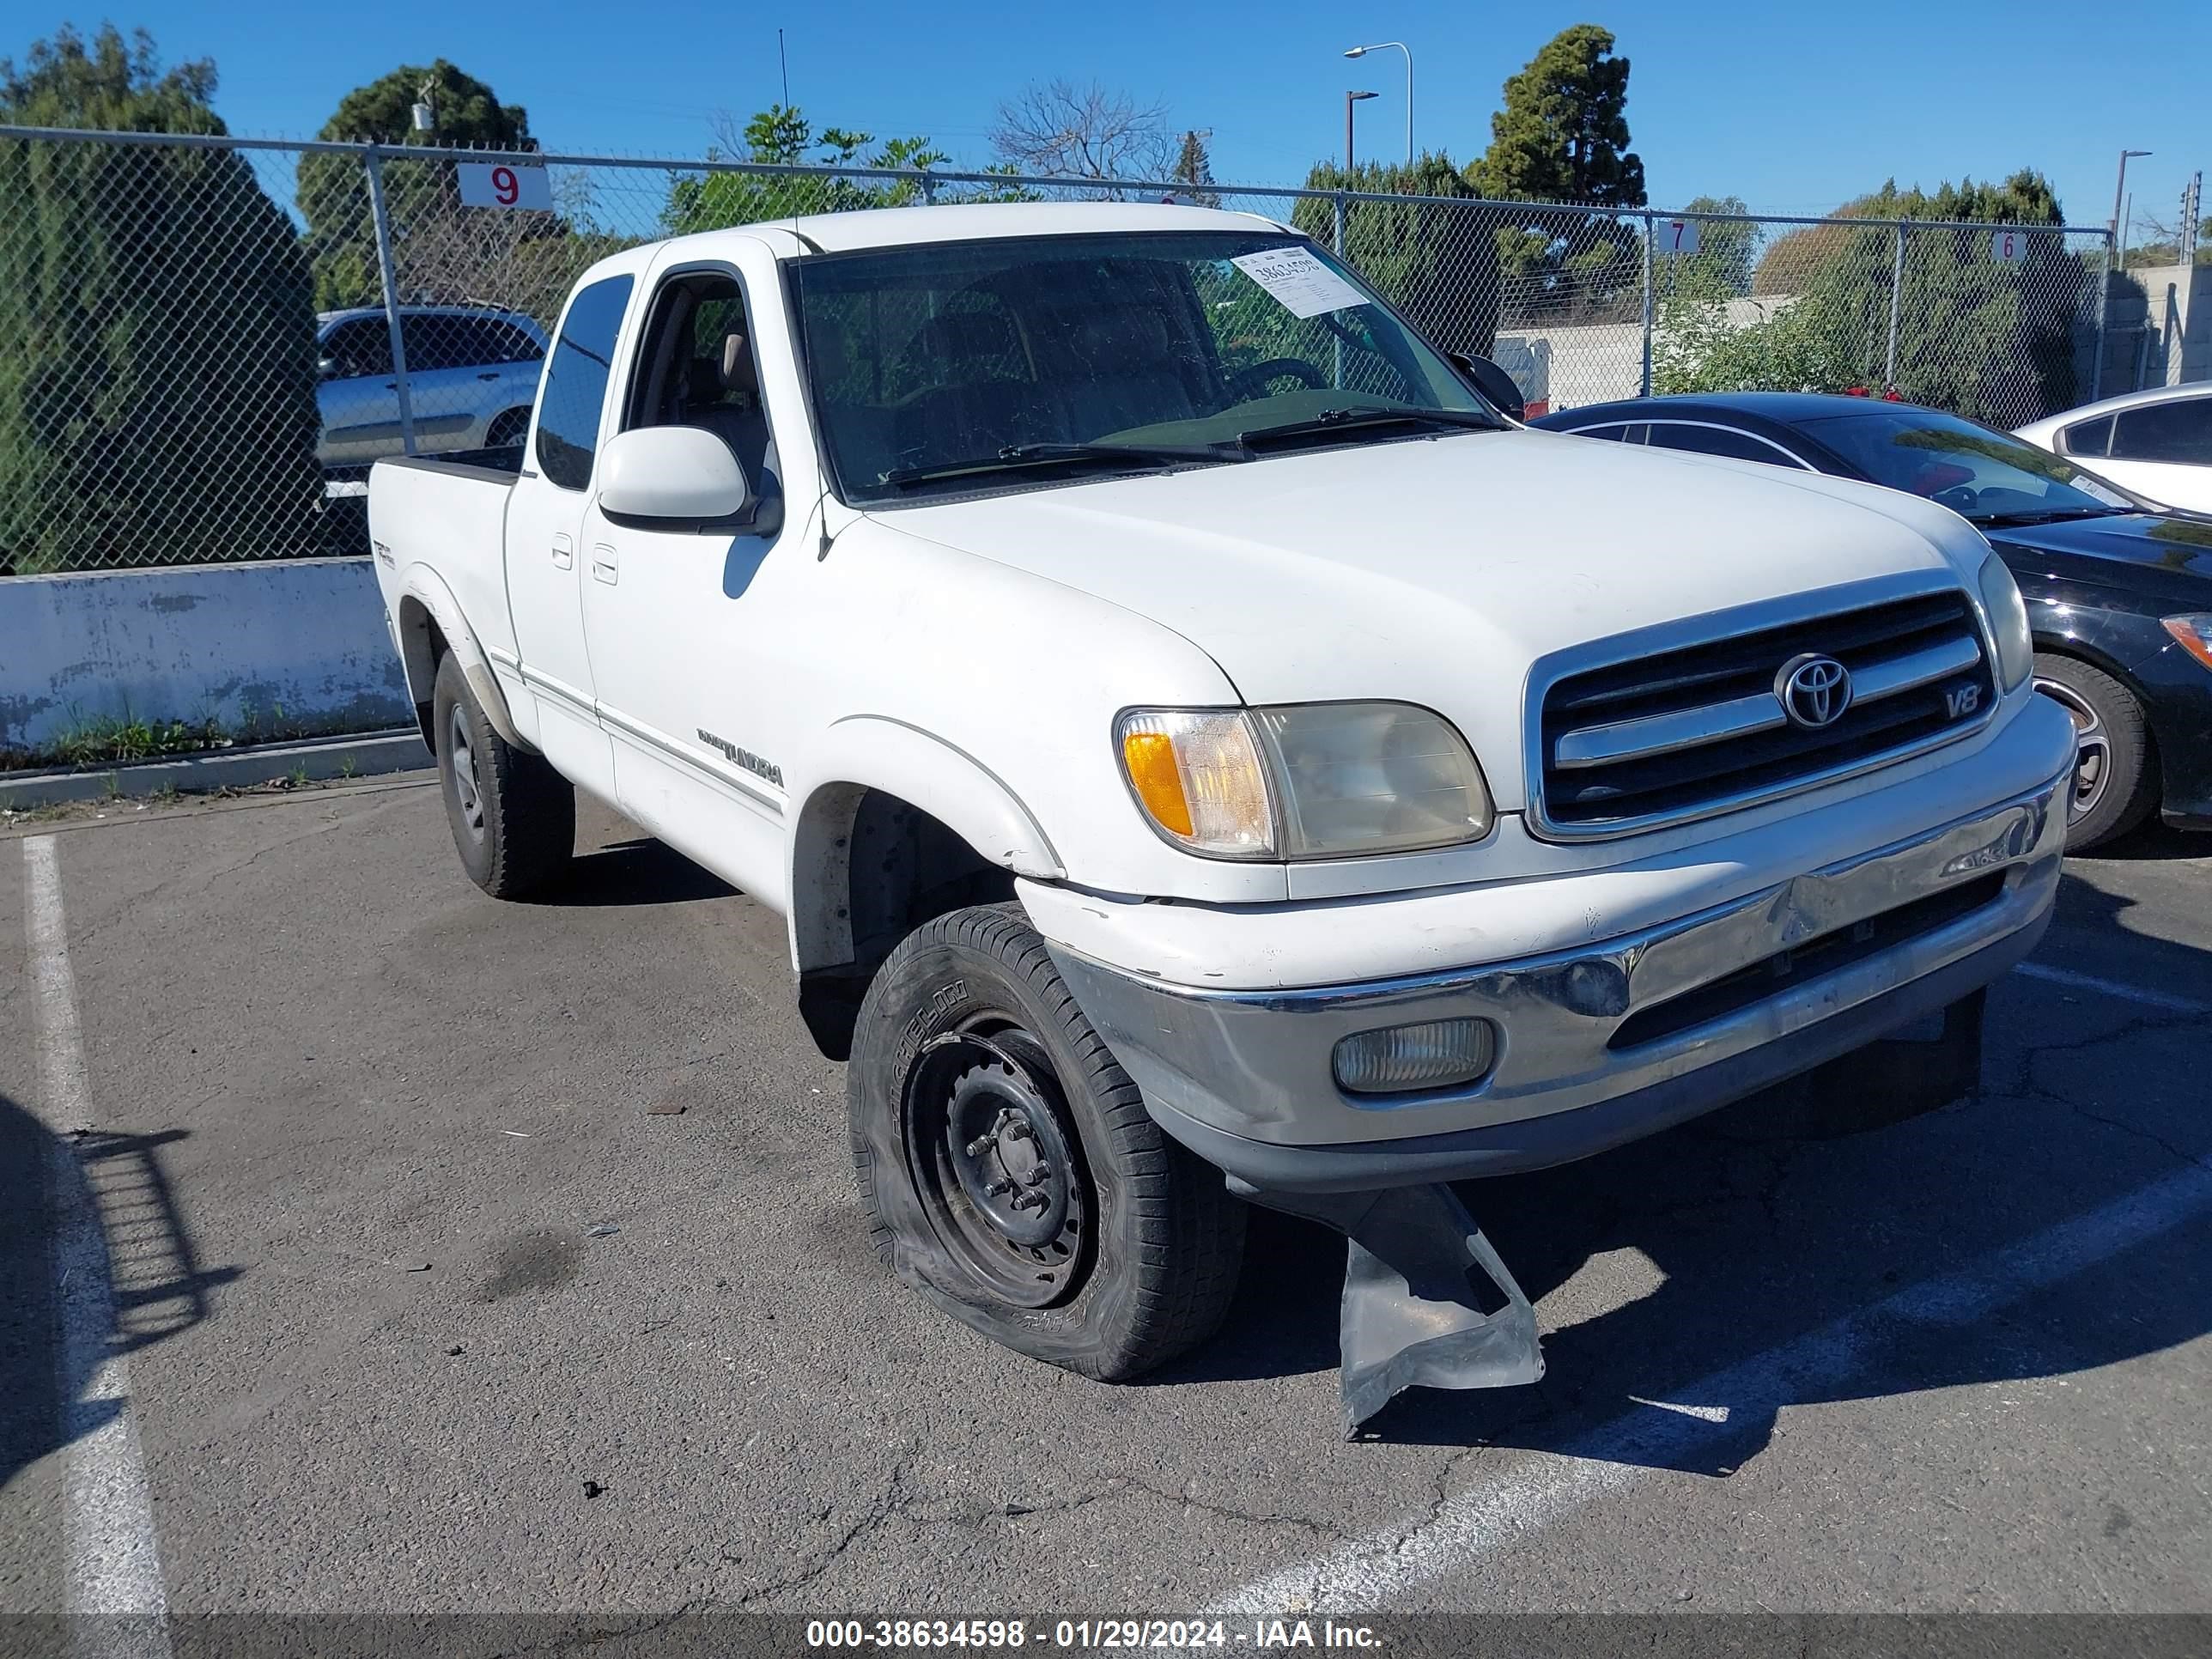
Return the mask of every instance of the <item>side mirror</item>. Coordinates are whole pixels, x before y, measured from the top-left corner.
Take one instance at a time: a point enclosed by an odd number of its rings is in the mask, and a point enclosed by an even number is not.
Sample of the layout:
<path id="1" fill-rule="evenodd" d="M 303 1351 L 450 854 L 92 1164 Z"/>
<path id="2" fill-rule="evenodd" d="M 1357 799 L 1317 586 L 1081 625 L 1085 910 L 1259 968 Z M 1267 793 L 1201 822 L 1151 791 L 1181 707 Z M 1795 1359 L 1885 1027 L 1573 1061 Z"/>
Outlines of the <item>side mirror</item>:
<path id="1" fill-rule="evenodd" d="M 341 365 L 334 356 L 324 356 L 319 358 L 316 369 L 318 380 L 331 380 L 341 377 Z"/>
<path id="2" fill-rule="evenodd" d="M 628 430 L 612 438 L 600 452 L 599 505 L 610 520 L 659 529 L 734 527 L 745 521 L 756 501 L 740 465 L 723 439 L 698 427 L 657 426 Z"/>
<path id="3" fill-rule="evenodd" d="M 1467 353 L 1453 352 L 1450 359 L 1462 370 L 1480 394 L 1515 421 L 1525 420 L 1525 404 L 1516 385 L 1504 369 L 1488 358 Z"/>

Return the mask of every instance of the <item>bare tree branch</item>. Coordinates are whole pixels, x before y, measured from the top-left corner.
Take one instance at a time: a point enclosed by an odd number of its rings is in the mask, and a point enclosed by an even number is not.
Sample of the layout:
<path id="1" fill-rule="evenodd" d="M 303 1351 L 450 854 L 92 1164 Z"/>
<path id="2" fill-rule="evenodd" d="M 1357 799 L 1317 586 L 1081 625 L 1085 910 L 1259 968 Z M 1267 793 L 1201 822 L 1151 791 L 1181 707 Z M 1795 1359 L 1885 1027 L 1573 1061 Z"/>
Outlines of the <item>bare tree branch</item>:
<path id="1" fill-rule="evenodd" d="M 1141 104 L 1127 93 L 1109 91 L 1095 82 L 1079 85 L 1064 78 L 1028 86 L 1018 96 L 1001 103 L 989 138 L 996 155 L 1026 173 L 1054 177 L 1163 179 L 1173 165 L 1176 143 L 1167 128 L 1165 106 L 1158 103 Z"/>

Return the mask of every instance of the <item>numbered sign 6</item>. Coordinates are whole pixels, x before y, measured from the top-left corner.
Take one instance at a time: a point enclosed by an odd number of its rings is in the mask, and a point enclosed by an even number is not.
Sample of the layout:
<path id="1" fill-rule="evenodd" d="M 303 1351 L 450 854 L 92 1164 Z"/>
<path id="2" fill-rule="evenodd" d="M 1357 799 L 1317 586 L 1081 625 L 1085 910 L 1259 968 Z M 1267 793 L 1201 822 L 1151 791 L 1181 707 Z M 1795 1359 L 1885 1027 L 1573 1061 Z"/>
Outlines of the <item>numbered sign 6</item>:
<path id="1" fill-rule="evenodd" d="M 550 210 L 553 206 L 548 175 L 544 167 L 501 163 L 482 164 L 461 163 L 455 165 L 461 203 L 468 206 Z"/>
<path id="2" fill-rule="evenodd" d="M 1676 218 L 1656 220 L 1653 228 L 1655 251 L 1662 253 L 1695 254 L 1699 250 L 1699 221 Z"/>
<path id="3" fill-rule="evenodd" d="M 2016 264 L 2025 260 L 2026 241 L 2024 234 L 2015 229 L 2001 228 L 1993 232 L 1991 237 L 1991 258 L 1996 263 Z"/>

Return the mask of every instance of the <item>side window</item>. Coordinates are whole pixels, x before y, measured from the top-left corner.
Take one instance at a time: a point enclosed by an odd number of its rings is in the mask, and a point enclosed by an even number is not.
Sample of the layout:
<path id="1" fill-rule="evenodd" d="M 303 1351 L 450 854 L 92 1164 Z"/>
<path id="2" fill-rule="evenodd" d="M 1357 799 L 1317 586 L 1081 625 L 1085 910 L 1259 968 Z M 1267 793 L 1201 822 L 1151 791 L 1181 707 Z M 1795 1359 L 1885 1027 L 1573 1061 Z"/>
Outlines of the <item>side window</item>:
<path id="1" fill-rule="evenodd" d="M 434 372 L 460 366 L 468 360 L 457 349 L 460 343 L 455 338 L 461 319 L 444 315 L 402 313 L 402 334 L 410 374 Z"/>
<path id="2" fill-rule="evenodd" d="M 2100 419 L 2077 423 L 2062 429 L 2059 447 L 2061 453 L 2072 456 L 2104 457 L 2109 453 L 2114 425 L 2114 417 L 2109 415 Z"/>
<path id="3" fill-rule="evenodd" d="M 1734 429 L 1706 425 L 1653 422 L 1650 427 L 1648 443 L 1652 447 L 1772 465 L 1790 465 L 1794 459 L 1772 443 Z"/>
<path id="4" fill-rule="evenodd" d="M 540 395 L 537 444 L 538 459 L 545 477 L 561 488 L 581 491 L 589 483 L 617 334 L 634 284 L 634 277 L 624 274 L 593 283 L 575 295 L 562 321 Z"/>
<path id="5" fill-rule="evenodd" d="M 1618 441 L 1623 440 L 1628 429 L 1625 422 L 1607 424 L 1572 429 L 1572 435 Z"/>
<path id="6" fill-rule="evenodd" d="M 2212 398 L 2196 398 L 2149 404 L 2121 411 L 2117 416 L 2110 452 L 2112 459 L 2184 464 L 2212 465 Z"/>
<path id="7" fill-rule="evenodd" d="M 690 272 L 670 277 L 655 296 L 648 332 L 638 356 L 628 401 L 627 426 L 688 425 L 713 433 L 729 447 L 757 493 L 773 489 L 776 469 L 768 418 L 761 397 L 757 356 L 740 285 L 734 277 L 721 272 Z"/>
<path id="8" fill-rule="evenodd" d="M 387 324 L 381 317 L 351 320 L 337 325 L 325 342 L 322 355 L 333 362 L 332 378 L 344 379 L 386 374 L 392 373 Z"/>

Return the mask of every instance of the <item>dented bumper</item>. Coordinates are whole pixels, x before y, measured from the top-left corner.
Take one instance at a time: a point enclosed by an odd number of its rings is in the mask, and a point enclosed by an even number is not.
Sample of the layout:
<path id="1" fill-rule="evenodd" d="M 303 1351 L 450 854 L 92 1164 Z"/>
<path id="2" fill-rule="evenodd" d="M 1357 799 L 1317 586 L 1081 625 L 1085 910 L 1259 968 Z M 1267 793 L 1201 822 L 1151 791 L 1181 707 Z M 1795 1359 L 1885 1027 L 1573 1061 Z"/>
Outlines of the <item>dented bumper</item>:
<path id="1" fill-rule="evenodd" d="M 1246 1188 L 1286 1192 L 1350 1192 L 1506 1173 L 1570 1161 L 1657 1131 L 1835 1058 L 1980 990 L 2033 950 L 2050 919 L 2063 847 L 2069 763 L 2034 787 L 1930 831 L 1663 925 L 1568 951 L 1399 980 L 1283 991 L 1222 993 L 1149 981 L 1054 947 L 1069 988 L 1139 1085 L 1161 1126 Z M 1469 1016 L 1493 1022 L 1497 1056 L 1486 1075 L 1455 1088 L 1404 1097 L 1355 1096 L 1337 1085 L 1331 1059 L 1340 1041 L 1378 1028 Z"/>

